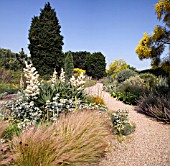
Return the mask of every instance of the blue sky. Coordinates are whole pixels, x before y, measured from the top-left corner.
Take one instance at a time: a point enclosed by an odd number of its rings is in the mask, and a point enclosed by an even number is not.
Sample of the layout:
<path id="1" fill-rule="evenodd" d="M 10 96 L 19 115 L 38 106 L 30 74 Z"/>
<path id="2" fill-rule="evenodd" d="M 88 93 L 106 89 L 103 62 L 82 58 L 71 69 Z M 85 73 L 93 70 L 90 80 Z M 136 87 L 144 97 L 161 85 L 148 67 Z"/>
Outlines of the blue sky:
<path id="1" fill-rule="evenodd" d="M 63 51 L 79 51 L 102 52 L 106 58 L 107 66 L 115 60 L 123 58 L 126 62 L 140 70 L 143 69 L 150 68 L 150 60 L 140 61 L 135 51 L 135 49 L 144 32 L 151 33 L 153 30 L 155 25 L 161 23 L 157 20 L 154 8 L 154 4 L 158 2 L 156 0 L 88 0 L 49 0 L 51 5 L 55 10 L 61 26 L 61 33 L 64 37 L 64 42 Z M 29 55 L 28 44 L 29 44 L 28 33 L 31 23 L 32 16 L 38 16 L 45 3 L 49 1 L 43 0 L 1 0 L 0 5 L 0 18 L 1 22 L 0 29 L 0 48 L 5 48 L 10 49 L 14 52 L 19 52 L 23 47 L 25 52 Z"/>

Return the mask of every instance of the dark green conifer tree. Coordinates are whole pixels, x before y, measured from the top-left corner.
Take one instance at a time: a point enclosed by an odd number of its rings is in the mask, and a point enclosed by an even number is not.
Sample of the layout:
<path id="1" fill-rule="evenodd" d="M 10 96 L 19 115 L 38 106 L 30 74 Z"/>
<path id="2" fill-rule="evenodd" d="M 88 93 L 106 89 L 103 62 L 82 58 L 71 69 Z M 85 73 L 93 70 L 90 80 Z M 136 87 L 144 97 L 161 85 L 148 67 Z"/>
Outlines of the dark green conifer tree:
<path id="1" fill-rule="evenodd" d="M 72 52 L 68 52 L 65 59 L 64 65 L 64 69 L 66 77 L 66 79 L 69 79 L 73 76 L 74 72 L 74 70 L 73 57 L 71 53 Z"/>
<path id="2" fill-rule="evenodd" d="M 92 76 L 94 78 L 99 79 L 105 76 L 106 74 L 105 72 L 106 68 L 106 64 L 104 55 L 100 52 L 96 52 L 96 53 L 91 54 L 87 56 L 86 61 L 86 71 L 87 75 Z"/>
<path id="3" fill-rule="evenodd" d="M 32 21 L 31 26 L 29 32 L 29 39 L 30 43 L 28 47 L 30 51 L 31 57 L 32 62 L 38 71 L 40 75 L 51 74 L 52 74 L 54 67 L 58 73 L 63 65 L 64 58 L 64 55 L 62 51 L 63 41 L 63 37 L 60 33 L 62 32 L 60 30 L 61 26 L 59 25 L 59 21 L 56 15 L 56 14 L 55 10 L 51 8 L 49 1 L 40 12 L 40 16 L 36 16 L 32 18 Z"/>

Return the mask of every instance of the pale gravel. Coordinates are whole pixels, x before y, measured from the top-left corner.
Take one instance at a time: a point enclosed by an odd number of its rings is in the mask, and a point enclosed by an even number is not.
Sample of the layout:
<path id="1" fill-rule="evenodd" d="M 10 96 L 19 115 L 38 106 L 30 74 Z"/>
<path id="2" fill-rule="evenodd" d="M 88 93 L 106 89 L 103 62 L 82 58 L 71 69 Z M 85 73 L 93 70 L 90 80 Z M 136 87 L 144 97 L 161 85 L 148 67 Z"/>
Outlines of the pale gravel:
<path id="1" fill-rule="evenodd" d="M 110 110 L 126 109 L 129 110 L 129 119 L 136 124 L 136 129 L 134 133 L 127 137 L 123 143 L 120 143 L 113 138 L 110 148 L 110 153 L 108 153 L 106 158 L 101 161 L 100 166 L 170 166 L 170 125 L 164 124 L 153 119 L 149 117 L 135 111 L 135 107 L 128 105 L 116 100 L 116 99 L 111 97 L 109 93 L 102 91 L 103 87 L 102 83 L 97 83 L 96 85 L 85 89 L 86 93 L 94 96 L 98 95 L 103 98 L 106 105 Z"/>

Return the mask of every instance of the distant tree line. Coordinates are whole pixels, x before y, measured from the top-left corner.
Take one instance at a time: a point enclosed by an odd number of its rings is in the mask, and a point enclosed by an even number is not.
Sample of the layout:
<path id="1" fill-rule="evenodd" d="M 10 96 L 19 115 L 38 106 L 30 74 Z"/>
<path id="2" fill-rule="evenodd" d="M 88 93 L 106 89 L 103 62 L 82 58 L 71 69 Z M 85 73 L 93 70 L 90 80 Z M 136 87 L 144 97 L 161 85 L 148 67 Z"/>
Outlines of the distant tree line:
<path id="1" fill-rule="evenodd" d="M 100 52 L 91 53 L 86 51 L 74 52 L 69 51 L 69 52 L 64 53 L 62 49 L 63 44 L 63 37 L 61 34 L 61 27 L 58 19 L 56 15 L 55 9 L 52 8 L 48 1 L 40 12 L 40 16 L 33 16 L 31 24 L 29 31 L 28 38 L 30 42 L 28 46 L 31 55 L 30 59 L 33 64 L 33 66 L 37 69 L 40 76 L 47 76 L 52 74 L 55 69 L 59 74 L 62 67 L 63 69 L 64 67 L 66 74 L 69 79 L 73 73 L 73 68 L 79 68 L 85 70 L 87 75 L 97 79 L 104 77 L 105 75 L 106 64 L 104 55 Z M 22 70 L 25 64 L 23 60 L 28 60 L 28 56 L 24 53 L 23 49 L 18 53 L 14 53 L 9 50 L 5 49 L 0 49 L 0 66 L 7 68 L 5 69 L 18 70 Z"/>
<path id="2" fill-rule="evenodd" d="M 105 56 L 100 52 L 90 53 L 85 51 L 73 52 L 70 51 L 65 53 L 65 57 L 68 53 L 71 54 L 73 56 L 73 60 L 74 68 L 82 68 L 80 69 L 86 70 L 86 74 L 89 76 L 91 76 L 96 79 L 99 79 L 105 76 L 106 75 L 105 71 L 106 69 L 106 65 Z"/>
<path id="3" fill-rule="evenodd" d="M 27 56 L 24 52 L 23 47 L 19 53 L 15 53 L 13 52 L 9 49 L 0 48 L 0 67 L 2 67 L 6 69 L 17 71 L 18 70 L 23 70 L 23 69 L 25 66 L 25 62 L 24 62 L 25 60 L 29 61 L 30 59 L 31 58 Z"/>

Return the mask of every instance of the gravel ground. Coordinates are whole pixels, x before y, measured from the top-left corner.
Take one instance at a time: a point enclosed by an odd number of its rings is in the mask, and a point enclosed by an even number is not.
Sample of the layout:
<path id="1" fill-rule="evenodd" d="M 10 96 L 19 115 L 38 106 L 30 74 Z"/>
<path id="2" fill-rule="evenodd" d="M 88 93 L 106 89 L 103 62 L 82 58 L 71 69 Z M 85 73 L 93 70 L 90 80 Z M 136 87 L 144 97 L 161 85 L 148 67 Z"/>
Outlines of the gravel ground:
<path id="1" fill-rule="evenodd" d="M 103 159 L 99 166 L 170 166 L 170 125 L 165 124 L 156 121 L 149 117 L 135 111 L 135 107 L 133 106 L 127 105 L 111 97 L 109 93 L 102 91 L 103 86 L 101 83 L 97 83 L 96 85 L 86 89 L 86 93 L 96 96 L 98 95 L 103 98 L 107 107 L 111 110 L 125 109 L 129 110 L 129 116 L 130 120 L 136 124 L 136 131 L 125 139 L 122 144 L 114 139 L 110 147 L 110 152 L 104 160 Z"/>

